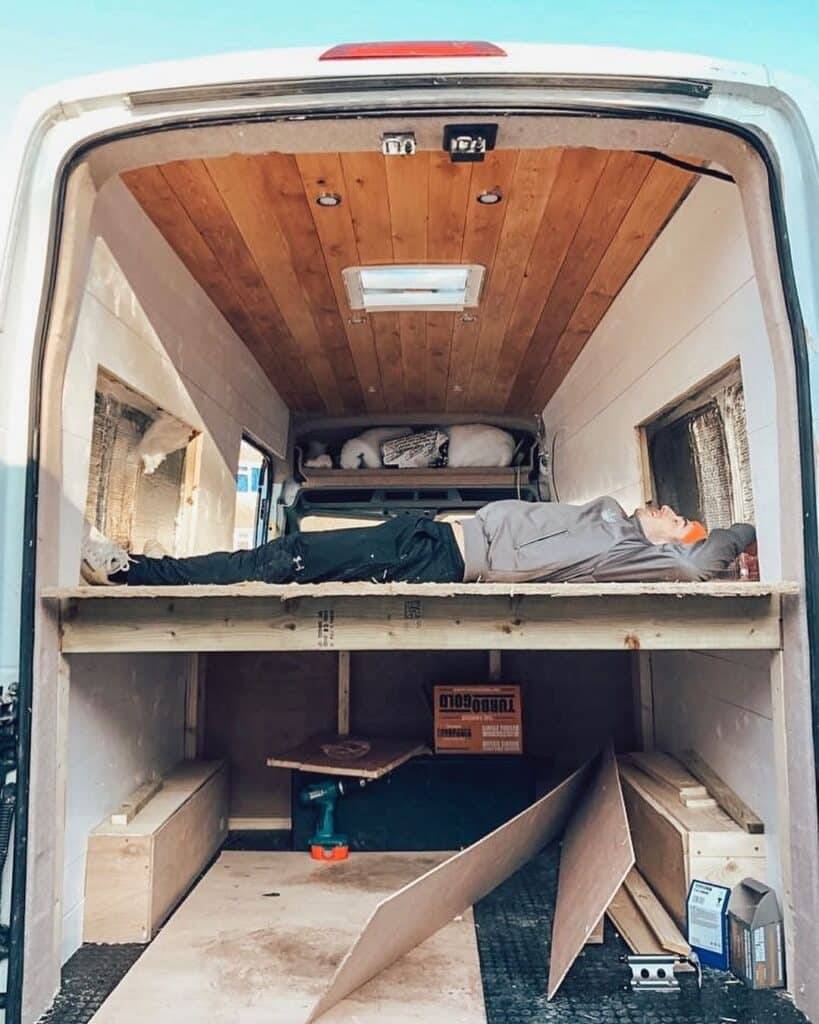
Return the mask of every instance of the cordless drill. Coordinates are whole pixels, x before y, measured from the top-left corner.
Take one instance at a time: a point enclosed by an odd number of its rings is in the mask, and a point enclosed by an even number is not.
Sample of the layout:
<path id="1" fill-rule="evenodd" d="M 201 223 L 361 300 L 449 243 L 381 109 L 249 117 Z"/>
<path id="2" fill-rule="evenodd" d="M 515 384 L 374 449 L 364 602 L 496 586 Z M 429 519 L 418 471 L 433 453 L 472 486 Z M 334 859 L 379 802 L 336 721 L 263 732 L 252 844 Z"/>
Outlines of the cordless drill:
<path id="1" fill-rule="evenodd" d="M 314 806 L 319 810 L 316 832 L 308 839 L 312 859 L 324 861 L 337 861 L 347 859 L 349 852 L 347 836 L 334 831 L 334 813 L 336 802 L 352 788 L 363 788 L 370 780 L 362 778 L 346 780 L 326 780 L 306 786 L 300 793 L 299 799 L 303 806 Z"/>

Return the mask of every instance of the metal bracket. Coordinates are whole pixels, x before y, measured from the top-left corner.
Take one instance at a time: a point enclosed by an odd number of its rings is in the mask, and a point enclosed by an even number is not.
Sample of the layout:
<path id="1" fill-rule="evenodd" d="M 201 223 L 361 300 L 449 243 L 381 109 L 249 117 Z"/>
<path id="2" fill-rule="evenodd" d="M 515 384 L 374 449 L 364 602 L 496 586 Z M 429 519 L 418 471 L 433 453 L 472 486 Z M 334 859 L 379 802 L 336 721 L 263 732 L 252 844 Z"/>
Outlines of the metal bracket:
<path id="1" fill-rule="evenodd" d="M 383 156 L 408 156 L 415 155 L 417 148 L 416 138 L 414 132 L 399 132 L 395 133 L 386 133 L 381 136 L 381 148 Z"/>
<path id="2" fill-rule="evenodd" d="M 627 956 L 620 958 L 629 965 L 632 973 L 630 987 L 632 991 L 680 992 L 680 985 L 674 973 L 674 965 L 679 964 L 689 964 L 697 970 L 698 988 L 702 988 L 702 972 L 699 960 L 694 953 L 690 957 L 669 953 L 663 954 L 640 954 Z"/>

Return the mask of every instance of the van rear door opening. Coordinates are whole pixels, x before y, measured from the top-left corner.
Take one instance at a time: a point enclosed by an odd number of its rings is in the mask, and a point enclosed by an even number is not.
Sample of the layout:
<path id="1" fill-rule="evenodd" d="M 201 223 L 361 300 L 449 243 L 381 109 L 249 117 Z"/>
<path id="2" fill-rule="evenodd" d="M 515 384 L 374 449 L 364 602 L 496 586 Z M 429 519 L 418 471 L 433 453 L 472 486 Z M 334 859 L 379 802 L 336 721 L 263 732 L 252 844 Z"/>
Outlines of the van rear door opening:
<path id="1" fill-rule="evenodd" d="M 508 47 L 506 56 L 322 61 L 312 53 L 282 55 L 279 79 L 217 61 L 154 81 L 114 78 L 94 101 L 66 92 L 58 119 L 29 142 L 4 263 L 3 363 L 4 439 L 18 498 L 10 504 L 8 604 L 23 608 L 2 661 L 19 671 L 22 714 L 11 942 L 10 1019 L 36 1021 L 59 989 L 59 973 L 103 908 L 87 867 L 101 825 L 143 783 L 178 772 L 188 761 L 225 763 L 226 793 L 167 827 L 156 802 L 146 863 L 165 864 L 178 911 L 167 927 L 205 928 L 206 908 L 184 900 L 200 866 L 191 844 L 209 857 L 226 831 L 248 866 L 251 846 L 292 841 L 302 778 L 266 759 L 319 733 L 432 741 L 431 686 L 522 685 L 524 755 L 503 766 L 425 754 L 339 805 L 379 857 L 413 851 L 413 831 L 428 843 L 468 843 L 515 814 L 503 791 L 519 793 L 522 807 L 612 739 L 618 751 L 695 751 L 765 822 L 764 855 L 740 865 L 776 891 L 783 910 L 787 988 L 801 1011 L 819 1016 L 813 956 L 819 918 L 812 701 L 815 498 L 810 457 L 810 369 L 802 327 L 815 316 L 814 267 L 804 227 L 816 202 L 815 165 L 804 125 L 763 73 L 682 60 L 673 70 L 649 55 L 630 64 L 614 53 L 601 64 L 557 50 Z M 79 560 L 86 511 L 117 526 L 124 545 L 144 543 L 147 522 L 173 555 L 232 548 L 242 439 L 266 454 L 275 509 L 266 534 L 414 512 L 449 521 L 497 499 L 582 503 L 608 494 L 628 511 L 673 492 L 713 529 L 740 512 L 757 526 L 760 577 L 695 584 L 329 584 L 150 591 L 80 587 Z M 507 467 L 345 470 L 333 462 L 342 443 L 369 426 L 447 427 L 491 423 L 513 435 L 517 460 Z M 344 274 L 355 267 L 483 267 L 479 293 L 444 310 L 429 273 L 399 309 L 353 307 Z M 240 978 L 254 956 L 285 966 L 282 932 L 251 913 L 219 956 Z M 185 437 L 164 469 L 147 472 L 137 435 L 162 415 Z M 671 914 L 681 892 L 651 870 L 663 857 L 655 841 L 641 840 L 637 864 Z M 486 970 L 475 1019 L 494 1019 L 514 981 Z M 474 161 L 452 161 L 449 128 L 494 130 Z M 406 825 L 372 835 L 395 784 L 412 812 Z M 99 396 L 114 385 L 140 414 L 101 418 Z M 465 985 L 478 985 L 475 939 L 459 934 L 457 947 Z M 324 442 L 331 466 L 304 467 L 310 442 Z M 177 836 L 192 858 L 163 857 L 160 835 Z M 716 852 L 706 881 L 739 884 Z M 205 878 L 217 907 L 229 861 Z M 218 994 L 235 1020 L 241 986 Z M 450 834 L 453 800 L 469 837 Z M 411 134 L 414 145 L 396 152 L 383 139 Z M 617 956 L 611 936 L 599 956 Z"/>

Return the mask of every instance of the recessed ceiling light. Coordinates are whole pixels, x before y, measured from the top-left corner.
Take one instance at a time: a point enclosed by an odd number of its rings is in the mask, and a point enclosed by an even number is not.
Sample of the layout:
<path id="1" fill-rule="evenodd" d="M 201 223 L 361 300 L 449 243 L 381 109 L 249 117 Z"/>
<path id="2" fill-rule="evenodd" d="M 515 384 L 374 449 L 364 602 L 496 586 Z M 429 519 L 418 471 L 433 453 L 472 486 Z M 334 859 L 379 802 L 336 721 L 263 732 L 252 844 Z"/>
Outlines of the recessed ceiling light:
<path id="1" fill-rule="evenodd" d="M 476 196 L 477 203 L 478 202 L 485 205 L 493 205 L 501 202 L 503 197 L 500 190 L 495 189 L 482 192 Z"/>
<path id="2" fill-rule="evenodd" d="M 341 204 L 342 201 L 341 196 L 335 193 L 324 192 L 319 194 L 315 200 L 317 204 L 323 207 L 335 207 Z"/>

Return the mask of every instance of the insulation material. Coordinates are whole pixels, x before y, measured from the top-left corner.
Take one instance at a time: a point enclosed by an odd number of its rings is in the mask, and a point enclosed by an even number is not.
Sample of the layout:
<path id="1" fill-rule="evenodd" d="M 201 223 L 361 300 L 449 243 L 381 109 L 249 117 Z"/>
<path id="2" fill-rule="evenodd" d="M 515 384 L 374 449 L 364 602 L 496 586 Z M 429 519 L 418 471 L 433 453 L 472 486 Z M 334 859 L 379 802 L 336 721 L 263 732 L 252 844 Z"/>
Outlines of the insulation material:
<path id="1" fill-rule="evenodd" d="M 143 473 L 147 476 L 153 474 L 168 456 L 186 447 L 196 435 L 196 431 L 173 416 L 161 412 L 148 426 L 136 449 L 141 462 Z"/>
<path id="2" fill-rule="evenodd" d="M 718 408 L 714 402 L 690 419 L 689 426 L 690 436 L 696 469 L 701 509 L 705 524 L 709 530 L 730 527 L 732 520 L 732 499 L 731 476 L 722 419 Z"/>
<path id="3" fill-rule="evenodd" d="M 174 548 L 177 520 L 181 506 L 187 444 L 195 432 L 180 421 L 157 412 L 156 419 L 142 409 L 123 401 L 107 387 L 105 378 L 100 378 L 101 385 L 96 393 L 86 509 L 86 519 L 112 541 L 128 550 L 141 551 L 146 540 L 154 539 L 170 550 Z M 150 476 L 144 469 L 146 457 L 151 468 Z M 145 404 L 141 396 L 135 396 L 135 401 Z"/>
<path id="4" fill-rule="evenodd" d="M 748 439 L 745 406 L 744 390 L 741 382 L 728 387 L 718 399 L 723 420 L 727 449 L 731 454 L 730 463 L 732 506 L 732 521 L 738 522 L 755 523 L 755 519 L 750 460 L 750 449 Z"/>

